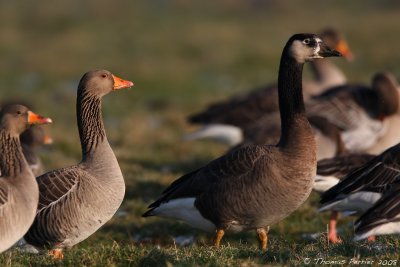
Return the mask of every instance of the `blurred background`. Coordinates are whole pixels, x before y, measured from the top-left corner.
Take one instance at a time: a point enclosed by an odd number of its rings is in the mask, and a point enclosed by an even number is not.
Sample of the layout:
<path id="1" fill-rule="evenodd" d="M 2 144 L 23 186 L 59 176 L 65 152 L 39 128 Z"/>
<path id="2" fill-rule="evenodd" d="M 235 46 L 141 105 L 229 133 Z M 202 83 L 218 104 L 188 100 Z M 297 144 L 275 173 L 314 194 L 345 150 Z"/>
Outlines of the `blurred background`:
<path id="1" fill-rule="evenodd" d="M 201 110 L 210 102 L 225 99 L 232 95 L 248 91 L 255 87 L 276 81 L 281 50 L 291 35 L 298 32 L 318 32 L 329 25 L 343 32 L 356 58 L 351 63 L 339 58 L 331 59 L 344 71 L 349 81 L 369 84 L 373 74 L 383 70 L 393 72 L 398 78 L 400 74 L 400 2 L 395 0 L 297 0 L 240 1 L 228 0 L 213 1 L 151 0 L 133 1 L 125 0 L 107 1 L 103 0 L 83 1 L 78 0 L 60 1 L 0 1 L 0 101 L 20 99 L 32 103 L 36 112 L 53 118 L 54 124 L 45 127 L 55 141 L 51 150 L 42 152 L 47 170 L 76 163 L 80 158 L 80 146 L 76 127 L 75 110 L 76 87 L 81 76 L 90 69 L 108 69 L 118 76 L 135 82 L 135 88 L 108 95 L 103 102 L 103 112 L 108 136 L 119 160 L 127 183 L 127 195 L 120 214 L 103 232 L 115 239 L 115 230 L 111 235 L 110 226 L 119 227 L 123 240 L 127 232 L 135 235 L 135 229 L 146 231 L 144 225 L 158 219 L 145 220 L 139 217 L 148 203 L 156 197 L 166 185 L 184 173 L 198 167 L 225 152 L 228 147 L 208 141 L 185 142 L 180 138 L 189 128 L 184 121 L 187 115 Z M 313 220 L 315 214 L 310 212 L 303 220 Z M 162 227 L 174 227 L 173 221 L 156 230 L 162 232 Z M 155 231 L 150 227 L 142 236 Z M 318 226 L 324 228 L 322 221 Z"/>

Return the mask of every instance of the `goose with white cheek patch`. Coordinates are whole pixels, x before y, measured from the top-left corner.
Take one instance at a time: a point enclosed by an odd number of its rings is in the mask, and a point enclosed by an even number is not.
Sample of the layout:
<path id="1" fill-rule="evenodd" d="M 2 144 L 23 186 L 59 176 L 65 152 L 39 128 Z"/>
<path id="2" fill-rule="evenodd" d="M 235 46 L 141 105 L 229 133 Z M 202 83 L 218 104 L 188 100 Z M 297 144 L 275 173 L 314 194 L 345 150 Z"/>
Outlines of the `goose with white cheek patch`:
<path id="1" fill-rule="evenodd" d="M 243 147 L 229 153 L 211 162 L 205 166 L 183 176 L 174 182 L 165 190 L 160 198 L 149 206 L 149 210 L 142 216 L 156 216 L 167 217 L 182 220 L 198 228 L 211 232 L 215 231 L 215 240 L 214 245 L 218 247 L 225 232 L 239 232 L 253 229 L 257 231 L 261 249 L 266 250 L 267 246 L 267 235 L 269 226 L 282 220 L 300 207 L 308 197 L 311 191 L 316 171 L 316 149 L 315 142 L 311 128 L 306 117 L 302 92 L 302 72 L 304 63 L 319 58 L 335 56 L 340 56 L 339 52 L 329 49 L 316 34 L 296 34 L 290 38 L 283 50 L 280 64 L 278 84 L 279 92 L 279 102 L 282 121 L 281 139 L 276 146 L 264 145 Z"/>
<path id="2" fill-rule="evenodd" d="M 27 243 L 38 248 L 52 248 L 51 252 L 55 258 L 63 258 L 62 249 L 69 248 L 85 239 L 94 233 L 113 216 L 119 207 L 123 199 L 125 191 L 125 183 L 117 160 L 108 142 L 101 113 L 101 105 L 102 97 L 116 90 L 132 87 L 134 83 L 118 78 L 107 70 L 88 71 L 81 79 L 78 86 L 76 111 L 82 151 L 82 161 L 76 165 L 48 172 L 37 178 L 40 193 L 38 209 L 35 220 L 28 232 L 24 237 Z"/>
<path id="3" fill-rule="evenodd" d="M 195 140 L 205 138 L 215 139 L 230 144 L 228 145 L 234 146 L 246 140 L 246 128 L 253 123 L 273 113 L 279 113 L 278 91 L 278 87 L 276 83 L 263 86 L 244 95 L 235 96 L 227 100 L 214 103 L 203 111 L 188 117 L 188 122 L 192 124 L 202 125 L 201 128 L 185 136 L 185 140 Z M 321 59 L 313 61 L 309 64 L 316 79 L 303 82 L 304 98 L 306 100 L 325 91 L 327 89 L 333 86 L 342 85 L 346 83 L 346 78 L 342 71 L 329 60 Z M 320 37 L 326 45 L 340 52 L 349 61 L 354 58 L 345 39 L 341 33 L 337 30 L 332 28 L 326 28 L 321 31 Z M 279 139 L 279 134 L 275 136 Z M 267 144 L 271 144 L 276 141 Z"/>
<path id="4" fill-rule="evenodd" d="M 21 133 L 27 129 L 32 124 L 38 124 L 51 123 L 51 119 L 42 117 L 28 110 L 25 106 L 19 105 L 8 105 L 3 108 L 0 113 L 0 253 L 6 250 L 16 243 L 28 230 L 34 219 L 36 212 L 39 195 L 38 187 L 33 174 L 28 164 L 23 155 L 19 137 Z"/>

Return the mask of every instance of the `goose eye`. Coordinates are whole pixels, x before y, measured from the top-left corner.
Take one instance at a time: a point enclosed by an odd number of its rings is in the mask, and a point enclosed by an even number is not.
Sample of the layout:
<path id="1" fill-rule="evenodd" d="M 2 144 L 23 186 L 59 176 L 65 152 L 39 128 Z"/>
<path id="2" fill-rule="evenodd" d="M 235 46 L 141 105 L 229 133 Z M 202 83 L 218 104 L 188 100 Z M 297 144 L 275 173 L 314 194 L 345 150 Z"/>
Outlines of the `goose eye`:
<path id="1" fill-rule="evenodd" d="M 22 112 L 18 110 L 17 113 L 19 115 L 23 114 L 22 113 Z"/>
<path id="2" fill-rule="evenodd" d="M 101 76 L 102 78 L 106 78 L 108 76 L 106 74 L 102 74 Z"/>
<path id="3" fill-rule="evenodd" d="M 305 40 L 304 38 L 303 43 L 307 45 L 310 44 L 310 39 L 308 38 L 306 39 Z"/>

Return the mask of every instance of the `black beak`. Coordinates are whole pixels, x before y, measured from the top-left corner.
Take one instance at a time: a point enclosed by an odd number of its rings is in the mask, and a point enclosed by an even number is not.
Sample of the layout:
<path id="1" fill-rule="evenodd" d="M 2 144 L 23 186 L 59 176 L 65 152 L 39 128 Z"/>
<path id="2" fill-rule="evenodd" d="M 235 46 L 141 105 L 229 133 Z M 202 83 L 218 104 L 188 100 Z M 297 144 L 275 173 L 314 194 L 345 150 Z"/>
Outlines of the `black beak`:
<path id="1" fill-rule="evenodd" d="M 327 57 L 342 57 L 342 54 L 339 52 L 335 50 L 330 48 L 327 46 L 323 44 L 320 44 L 320 51 L 318 51 L 318 55 L 324 58 Z"/>

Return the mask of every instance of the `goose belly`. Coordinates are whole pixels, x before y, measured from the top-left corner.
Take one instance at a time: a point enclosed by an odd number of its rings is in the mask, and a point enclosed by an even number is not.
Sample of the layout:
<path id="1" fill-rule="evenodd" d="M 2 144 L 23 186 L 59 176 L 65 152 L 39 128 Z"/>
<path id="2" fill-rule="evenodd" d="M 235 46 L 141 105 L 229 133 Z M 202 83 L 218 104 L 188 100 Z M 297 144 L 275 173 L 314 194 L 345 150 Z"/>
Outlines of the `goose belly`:
<path id="1" fill-rule="evenodd" d="M 37 205 L 37 201 L 30 202 L 26 205 L 16 205 L 16 203 L 20 203 L 24 201 L 19 197 L 15 197 L 11 196 L 9 199 L 9 202 L 14 204 L 6 204 L 0 208 L 0 253 L 6 250 L 12 246 L 27 232 L 33 221 L 35 217 Z M 33 205 L 29 205 L 31 203 Z"/>
<path id="2" fill-rule="evenodd" d="M 93 187 L 91 191 L 92 196 L 87 199 L 79 205 L 75 205 L 76 209 L 73 216 L 76 220 L 70 219 L 70 223 L 75 222 L 75 227 L 70 227 L 69 232 L 66 236 L 66 239 L 62 242 L 62 246 L 70 247 L 84 240 L 94 233 L 103 225 L 112 218 L 120 206 L 122 202 L 125 190 L 125 184 L 119 185 L 115 184 L 112 186 L 99 185 L 96 191 Z M 87 192 L 84 194 L 88 195 L 91 193 Z"/>
<path id="3" fill-rule="evenodd" d="M 103 225 L 110 220 L 120 206 L 122 202 L 125 191 L 125 186 L 122 178 L 118 183 L 107 184 L 102 181 L 101 183 L 95 179 L 82 179 L 75 190 L 56 203 L 50 205 L 44 210 L 39 211 L 35 221 L 35 224 L 28 233 L 30 237 L 26 240 L 30 243 L 30 239 L 35 239 L 34 245 L 46 245 L 50 244 L 54 247 L 70 247 L 84 240 L 95 232 Z"/>
<path id="4" fill-rule="evenodd" d="M 181 220 L 196 228 L 209 232 L 213 232 L 216 228 L 214 224 L 210 221 L 202 216 L 199 211 L 194 204 L 196 198 L 179 198 L 160 204 L 160 206 L 154 209 L 153 214 L 159 216 L 168 218 L 172 218 L 176 219 Z"/>

